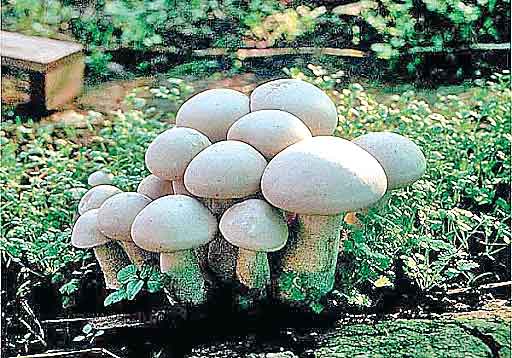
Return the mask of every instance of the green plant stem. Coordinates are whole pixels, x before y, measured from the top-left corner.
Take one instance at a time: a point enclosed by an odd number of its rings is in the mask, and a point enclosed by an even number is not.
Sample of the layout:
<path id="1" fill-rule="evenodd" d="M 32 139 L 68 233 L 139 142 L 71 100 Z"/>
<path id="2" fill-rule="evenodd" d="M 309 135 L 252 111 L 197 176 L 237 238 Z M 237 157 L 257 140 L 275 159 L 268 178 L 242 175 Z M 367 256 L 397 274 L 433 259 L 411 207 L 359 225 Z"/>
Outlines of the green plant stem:
<path id="1" fill-rule="evenodd" d="M 185 303 L 195 305 L 203 304 L 206 300 L 206 294 L 205 281 L 203 276 L 196 256 L 193 250 L 183 250 L 175 252 L 161 253 L 160 258 L 160 264 L 161 272 L 166 274 L 170 278 L 170 282 L 167 288 L 173 293 L 180 303 Z"/>
<path id="2" fill-rule="evenodd" d="M 336 266 L 339 247 L 341 223 L 343 217 L 342 214 L 330 216 L 308 215 L 298 215 L 299 230 L 296 239 L 285 248 L 281 263 L 282 272 L 278 280 L 278 298 L 284 302 L 295 301 L 312 298 L 320 298 L 332 290 L 334 285 Z M 300 290 L 301 294 L 297 296 L 292 293 L 296 289 Z M 292 289 L 289 288 L 288 280 L 293 279 Z"/>

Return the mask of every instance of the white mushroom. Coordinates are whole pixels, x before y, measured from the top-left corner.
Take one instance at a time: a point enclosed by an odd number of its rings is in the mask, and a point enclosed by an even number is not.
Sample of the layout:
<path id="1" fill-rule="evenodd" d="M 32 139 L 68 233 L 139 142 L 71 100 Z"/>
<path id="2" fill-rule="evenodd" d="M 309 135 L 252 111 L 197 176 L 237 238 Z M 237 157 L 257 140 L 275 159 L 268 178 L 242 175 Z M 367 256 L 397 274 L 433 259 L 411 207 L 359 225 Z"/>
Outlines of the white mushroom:
<path id="1" fill-rule="evenodd" d="M 98 170 L 89 175 L 88 180 L 88 184 L 93 187 L 95 186 L 102 185 L 108 185 L 112 184 L 113 176 L 111 173 L 106 172 L 102 170 Z"/>
<path id="2" fill-rule="evenodd" d="M 387 185 L 386 177 L 383 169 L 374 157 L 349 141 L 340 138 L 319 136 L 304 140 L 289 147 L 274 157 L 265 170 L 261 183 L 263 195 L 272 205 L 285 210 L 298 213 L 299 230 L 296 240 L 286 247 L 282 263 L 282 273 L 278 283 L 280 299 L 287 301 L 294 298 L 283 288 L 285 282 L 295 278 L 306 294 L 317 296 L 325 295 L 333 288 L 339 243 L 342 212 L 352 211 L 370 206 L 384 195 Z"/>
<path id="3" fill-rule="evenodd" d="M 89 210 L 98 208 L 102 205 L 105 200 L 114 195 L 123 192 L 118 188 L 111 185 L 99 185 L 94 187 L 87 191 L 80 201 L 78 207 L 78 211 L 80 215 L 82 215 Z"/>
<path id="4" fill-rule="evenodd" d="M 228 130 L 233 123 L 241 117 L 250 112 L 249 105 L 249 97 L 242 93 L 231 89 L 211 89 L 197 94 L 184 103 L 177 112 L 176 119 L 176 126 L 196 129 L 208 137 L 212 143 L 224 140 L 226 140 Z"/>
<path id="5" fill-rule="evenodd" d="M 137 193 L 143 194 L 150 198 L 154 200 L 163 196 L 170 195 L 174 194 L 172 182 L 168 180 L 164 180 L 152 174 L 144 178 L 139 184 L 137 188 Z"/>
<path id="6" fill-rule="evenodd" d="M 386 174 L 388 182 L 388 190 L 392 190 L 404 187 L 413 183 L 423 176 L 426 169 L 426 159 L 420 148 L 411 140 L 401 135 L 390 132 L 373 132 L 360 136 L 352 141 L 375 157 L 383 168 Z"/>
<path id="7" fill-rule="evenodd" d="M 138 246 L 146 250 L 160 253 L 160 270 L 171 278 L 171 288 L 180 302 L 195 304 L 202 304 L 206 299 L 205 282 L 197 258 L 192 250 L 211 242 L 218 228 L 216 218 L 196 199 L 182 195 L 173 195 L 160 198 L 152 202 L 139 213 L 132 224 L 131 235 Z"/>
<path id="8" fill-rule="evenodd" d="M 267 253 L 280 250 L 286 243 L 288 236 L 288 228 L 281 213 L 263 200 L 257 199 L 250 199 L 234 205 L 225 212 L 219 223 L 219 229 L 226 240 L 239 249 L 236 270 L 238 280 L 248 288 L 257 290 L 260 297 L 264 296 L 266 288 L 270 283 L 270 270 Z"/>
<path id="9" fill-rule="evenodd" d="M 250 99 L 251 112 L 266 109 L 272 109 L 285 111 L 290 113 L 301 119 L 310 130 L 313 136 L 326 135 L 331 135 L 334 131 L 338 123 L 337 110 L 335 105 L 328 95 L 315 86 L 307 82 L 295 79 L 280 79 L 265 83 L 257 87 L 252 93 Z"/>
<path id="10" fill-rule="evenodd" d="M 131 263 L 121 247 L 115 242 L 105 236 L 99 231 L 97 223 L 98 213 L 98 209 L 91 209 L 78 218 L 73 228 L 72 232 L 71 241 L 73 246 L 79 248 L 84 249 L 93 248 L 94 253 L 97 260 L 103 273 L 107 289 L 116 289 L 120 287 L 117 277 L 117 271 Z"/>
<path id="11" fill-rule="evenodd" d="M 196 155 L 211 144 L 209 139 L 198 131 L 190 128 L 179 128 L 175 127 L 164 132 L 157 136 L 149 146 L 145 154 L 145 162 L 149 171 L 156 176 L 164 180 L 173 181 L 173 190 L 175 194 L 180 194 L 189 195 L 189 193 L 183 191 L 183 177 L 186 167 Z"/>
<path id="12" fill-rule="evenodd" d="M 267 162 L 261 154 L 248 144 L 237 141 L 223 141 L 214 144 L 202 151 L 191 161 L 185 172 L 184 181 L 187 190 L 202 201 L 219 220 L 226 209 L 241 199 L 260 192 L 260 180 Z M 236 255 L 236 249 L 224 240 L 220 232 L 209 246 L 208 261 L 210 267 L 217 276 L 223 280 L 231 280 L 235 277 Z"/>
<path id="13" fill-rule="evenodd" d="M 145 263 L 153 264 L 156 261 L 154 255 L 141 249 L 134 244 L 130 234 L 131 226 L 137 214 L 151 202 L 150 198 L 142 194 L 130 192 L 124 192 L 113 196 L 106 200 L 99 209 L 98 214 L 98 228 L 102 234 L 114 240 L 118 241 L 124 249 L 133 264 L 140 268 Z"/>
<path id="14" fill-rule="evenodd" d="M 278 110 L 262 110 L 247 114 L 235 122 L 228 131 L 228 139 L 241 141 L 250 145 L 256 149 L 269 160 L 277 154 L 289 146 L 304 139 L 311 137 L 311 132 L 301 120 L 289 113 Z"/>

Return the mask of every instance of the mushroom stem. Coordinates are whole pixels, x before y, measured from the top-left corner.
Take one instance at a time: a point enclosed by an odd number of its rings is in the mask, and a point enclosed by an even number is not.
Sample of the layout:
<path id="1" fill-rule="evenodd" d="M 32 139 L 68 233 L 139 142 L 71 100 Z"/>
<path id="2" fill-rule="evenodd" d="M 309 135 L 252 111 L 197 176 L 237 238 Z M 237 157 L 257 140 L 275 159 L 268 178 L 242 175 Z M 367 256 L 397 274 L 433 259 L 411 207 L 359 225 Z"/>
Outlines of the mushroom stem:
<path id="1" fill-rule="evenodd" d="M 147 251 L 139 247 L 130 241 L 119 241 L 119 242 L 123 248 L 131 262 L 138 268 L 140 269 L 144 263 L 154 265 L 158 263 L 158 254 Z"/>
<path id="2" fill-rule="evenodd" d="M 298 222 L 299 229 L 296 238 L 284 250 L 281 263 L 282 272 L 278 279 L 278 297 L 283 301 L 294 301 L 293 289 L 298 289 L 302 292 L 302 296 L 310 298 L 315 297 L 320 297 L 331 291 L 334 285 L 336 267 L 340 237 L 342 215 L 323 216 L 317 215 L 298 215 Z M 289 288 L 292 281 L 293 290 Z"/>
<path id="3" fill-rule="evenodd" d="M 262 290 L 262 295 L 264 295 L 264 291 L 266 287 L 270 282 L 270 268 L 266 252 L 256 252 L 241 248 L 239 248 L 238 261 L 237 259 L 236 271 L 239 281 L 250 289 L 258 289 Z"/>
<path id="4" fill-rule="evenodd" d="M 120 285 L 117 279 L 117 272 L 121 269 L 131 264 L 129 258 L 117 242 L 111 241 L 101 245 L 97 246 L 93 248 L 94 253 L 96 258 L 103 273 L 106 287 L 108 289 L 118 289 Z"/>
<path id="5" fill-rule="evenodd" d="M 169 290 L 174 293 L 179 302 L 197 305 L 204 303 L 206 300 L 206 293 L 205 282 L 196 256 L 193 250 L 180 250 L 182 251 L 160 253 L 160 264 L 161 272 L 167 274 L 170 279 Z"/>
<path id="6" fill-rule="evenodd" d="M 172 181 L 172 185 L 173 191 L 175 195 L 184 195 L 193 197 L 193 196 L 186 188 L 184 184 L 183 178 L 179 178 L 181 179 L 174 180 Z"/>
<path id="7" fill-rule="evenodd" d="M 235 278 L 237 255 L 237 248 L 226 241 L 219 230 L 212 241 L 208 244 L 208 265 L 215 275 L 222 281 L 229 281 Z M 203 198 L 199 200 L 210 210 L 217 220 L 220 220 L 225 211 L 237 201 L 233 199 L 221 199 Z"/>

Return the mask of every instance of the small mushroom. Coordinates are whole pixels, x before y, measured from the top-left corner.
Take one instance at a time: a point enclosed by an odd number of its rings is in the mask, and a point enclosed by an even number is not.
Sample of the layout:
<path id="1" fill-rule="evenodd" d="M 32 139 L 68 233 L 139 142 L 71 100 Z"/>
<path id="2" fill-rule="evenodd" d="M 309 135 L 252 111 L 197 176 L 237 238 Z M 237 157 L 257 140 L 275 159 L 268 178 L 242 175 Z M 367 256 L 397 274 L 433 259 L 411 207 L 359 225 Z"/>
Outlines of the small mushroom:
<path id="1" fill-rule="evenodd" d="M 377 206 L 387 205 L 390 197 L 390 191 L 408 186 L 422 177 L 426 169 L 426 159 L 420 148 L 411 140 L 398 134 L 390 132 L 372 132 L 356 138 L 352 141 L 376 158 L 385 171 L 388 182 L 388 186 L 387 191 L 383 198 L 377 203 Z M 360 225 L 355 213 L 348 213 L 344 221 L 355 225 Z"/>
<path id="2" fill-rule="evenodd" d="M 133 264 L 140 268 L 145 263 L 152 263 L 156 261 L 155 256 L 150 253 L 143 250 L 134 244 L 130 234 L 131 226 L 137 214 L 151 202 L 150 198 L 142 194 L 130 192 L 124 192 L 113 196 L 106 200 L 99 209 L 98 214 L 98 227 L 102 234 L 114 240 L 118 241 L 124 249 Z"/>
<path id="3" fill-rule="evenodd" d="M 337 110 L 335 105 L 326 93 L 312 84 L 296 79 L 280 79 L 265 83 L 257 87 L 252 93 L 250 99 L 251 112 L 268 109 L 282 110 L 290 113 L 301 119 L 311 132 L 313 136 L 326 135 L 331 135 L 334 131 L 338 122 Z"/>
<path id="4" fill-rule="evenodd" d="M 228 139 L 241 141 L 250 145 L 259 151 L 268 160 L 289 146 L 304 139 L 311 137 L 311 132 L 301 120 L 289 113 L 278 110 L 260 110 L 246 115 L 235 122 L 228 131 Z"/>
<path id="5" fill-rule="evenodd" d="M 375 157 L 383 168 L 386 174 L 388 182 L 388 190 L 392 190 L 404 187 L 413 183 L 423 176 L 426 169 L 426 160 L 424 155 L 420 148 L 411 140 L 401 135 L 390 132 L 373 132 L 361 136 L 353 140 L 355 144 L 362 148 Z"/>
<path id="6" fill-rule="evenodd" d="M 206 148 L 192 160 L 185 171 L 184 182 L 187 190 L 202 201 L 219 221 L 222 215 L 231 205 L 260 191 L 260 180 L 267 162 L 261 154 L 248 144 L 238 141 L 229 140 L 216 143 Z M 222 280 L 228 281 L 234 278 L 236 263 L 236 249 L 222 238 L 220 231 L 209 246 L 208 260 L 209 266 L 212 270 Z"/>
<path id="7" fill-rule="evenodd" d="M 288 228 L 281 213 L 263 200 L 257 199 L 250 199 L 234 205 L 226 210 L 219 223 L 219 229 L 226 240 L 239 249 L 236 270 L 238 280 L 248 288 L 257 290 L 260 297 L 265 296 L 266 288 L 270 283 L 270 270 L 267 253 L 280 250 L 286 243 L 288 236 Z"/>
<path id="8" fill-rule="evenodd" d="M 151 173 L 164 180 L 173 181 L 173 190 L 175 194 L 179 194 L 190 195 L 188 193 L 183 192 L 183 178 L 186 167 L 196 155 L 211 144 L 210 140 L 204 135 L 195 129 L 174 127 L 158 135 L 149 146 L 145 154 L 145 162 L 147 167 Z"/>
<path id="9" fill-rule="evenodd" d="M 94 253 L 97 260 L 103 273 L 107 289 L 116 289 L 120 287 L 117 277 L 117 271 L 131 263 L 123 250 L 118 244 L 102 234 L 98 228 L 98 209 L 91 209 L 78 218 L 74 225 L 72 232 L 71 241 L 73 246 L 82 249 L 93 248 Z"/>
<path id="10" fill-rule="evenodd" d="M 249 105 L 249 97 L 242 93 L 231 89 L 211 89 L 197 94 L 185 102 L 178 111 L 176 117 L 176 127 L 186 127 L 195 129 L 207 136 L 212 143 L 218 142 L 226 139 L 228 130 L 233 123 L 241 117 L 250 112 Z"/>
<path id="11" fill-rule="evenodd" d="M 160 253 L 160 263 L 161 271 L 167 274 L 171 279 L 170 289 L 174 292 L 179 301 L 192 304 L 202 304 L 206 299 L 205 282 L 197 258 L 192 250 L 211 242 L 217 231 L 217 222 L 214 216 L 196 199 L 182 195 L 173 195 L 160 198 L 152 202 L 139 213 L 132 224 L 131 234 L 135 243 L 140 247 L 146 250 Z"/>
<path id="12" fill-rule="evenodd" d="M 99 185 L 90 189 L 82 198 L 79 203 L 78 207 L 78 211 L 80 215 L 82 215 L 89 210 L 99 208 L 103 204 L 105 200 L 112 196 L 122 192 L 119 188 L 111 185 Z"/>
<path id="13" fill-rule="evenodd" d="M 143 194 L 150 198 L 154 200 L 163 196 L 170 195 L 174 194 L 172 182 L 168 180 L 164 180 L 152 174 L 144 178 L 139 184 L 137 188 L 137 193 Z"/>
<path id="14" fill-rule="evenodd" d="M 285 248 L 281 264 L 283 271 L 278 281 L 280 299 L 287 301 L 294 301 L 293 295 L 285 289 L 286 283 L 292 281 L 298 284 L 306 295 L 311 294 L 316 297 L 326 294 L 333 288 L 340 236 L 342 213 L 346 211 L 353 211 L 367 207 L 378 201 L 384 195 L 387 185 L 387 180 L 383 169 L 374 157 L 350 141 L 334 137 L 320 136 L 304 140 L 289 147 L 274 157 L 267 166 L 263 175 L 261 185 L 263 194 L 269 203 L 284 210 L 297 213 L 299 230 L 296 238 Z"/>
<path id="15" fill-rule="evenodd" d="M 98 170 L 89 175 L 88 180 L 88 184 L 92 187 L 100 185 L 108 185 L 112 184 L 113 176 L 111 173 L 106 172 L 102 170 Z"/>

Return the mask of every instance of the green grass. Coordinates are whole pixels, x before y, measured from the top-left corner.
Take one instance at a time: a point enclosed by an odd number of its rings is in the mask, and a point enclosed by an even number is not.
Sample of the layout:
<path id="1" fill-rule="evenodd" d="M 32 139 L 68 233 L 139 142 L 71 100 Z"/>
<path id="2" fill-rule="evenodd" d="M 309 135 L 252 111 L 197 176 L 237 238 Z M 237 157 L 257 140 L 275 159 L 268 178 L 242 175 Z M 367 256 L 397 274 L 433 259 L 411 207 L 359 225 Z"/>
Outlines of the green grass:
<path id="1" fill-rule="evenodd" d="M 344 243 L 344 251 L 337 280 L 337 290 L 348 303 L 358 306 L 376 306 L 382 289 L 398 289 L 404 279 L 423 295 L 436 295 L 454 287 L 477 286 L 484 283 L 506 280 L 510 274 L 507 248 L 510 241 L 510 137 L 510 78 L 508 74 L 497 75 L 484 85 L 474 87 L 459 96 L 439 95 L 431 105 L 410 91 L 388 99 L 384 105 L 355 83 L 347 89 L 336 88 L 336 82 L 296 69 L 288 70 L 289 75 L 312 81 L 326 90 L 337 103 L 341 120 L 336 135 L 350 139 L 369 131 L 391 130 L 409 137 L 422 147 L 428 160 L 428 169 L 425 177 L 408 188 L 392 192 L 389 206 L 374 208 L 366 215 L 358 215 L 363 227 L 346 227 L 352 232 Z M 72 304 L 68 296 L 75 294 L 87 265 L 94 261 L 89 252 L 73 249 L 70 244 L 70 232 L 78 201 L 85 188 L 88 174 L 103 167 L 115 174 L 115 184 L 124 190 L 134 190 L 139 180 L 147 174 L 144 164 L 144 151 L 155 136 L 170 126 L 155 108 L 148 108 L 145 101 L 130 95 L 131 110 L 107 116 L 102 125 L 92 125 L 93 112 L 88 118 L 87 128 L 79 129 L 22 121 L 5 121 L 1 130 L 2 160 L 0 179 L 2 187 L 2 221 L 0 247 L 4 264 L 23 273 L 14 288 L 20 295 L 27 294 L 27 288 L 44 283 L 59 286 L 67 304 Z M 179 95 L 165 98 L 179 102 Z"/>

